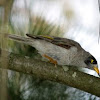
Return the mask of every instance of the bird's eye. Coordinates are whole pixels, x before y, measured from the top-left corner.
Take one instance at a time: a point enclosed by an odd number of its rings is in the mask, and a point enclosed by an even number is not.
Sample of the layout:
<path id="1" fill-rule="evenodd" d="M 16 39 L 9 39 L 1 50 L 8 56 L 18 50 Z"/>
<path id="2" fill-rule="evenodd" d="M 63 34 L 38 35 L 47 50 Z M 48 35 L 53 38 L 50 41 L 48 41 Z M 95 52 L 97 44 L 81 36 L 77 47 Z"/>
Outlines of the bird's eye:
<path id="1" fill-rule="evenodd" d="M 92 58 L 91 60 L 91 64 L 93 64 L 94 60 Z"/>
<path id="2" fill-rule="evenodd" d="M 84 62 L 88 65 L 91 64 L 97 64 L 97 63 L 96 59 L 92 56 L 88 57 Z"/>

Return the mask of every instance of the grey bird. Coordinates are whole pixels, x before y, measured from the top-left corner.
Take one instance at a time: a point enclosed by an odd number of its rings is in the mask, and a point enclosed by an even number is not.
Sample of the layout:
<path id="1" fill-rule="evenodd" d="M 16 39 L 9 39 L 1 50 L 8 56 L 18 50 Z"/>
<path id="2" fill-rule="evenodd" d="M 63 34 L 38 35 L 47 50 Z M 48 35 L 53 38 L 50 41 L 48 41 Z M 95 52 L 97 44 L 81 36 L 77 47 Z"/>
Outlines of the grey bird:
<path id="1" fill-rule="evenodd" d="M 29 45 L 37 49 L 39 53 L 40 54 L 44 57 L 46 58 L 51 62 L 55 64 L 62 65 L 66 65 L 75 66 L 91 69 L 96 71 L 99 76 L 99 72 L 97 62 L 95 58 L 88 52 L 83 49 L 80 45 L 80 44 L 74 41 L 75 40 L 69 40 L 71 39 L 57 37 L 51 36 L 37 36 L 29 34 L 25 34 L 29 37 L 23 37 L 14 35 L 10 35 L 9 33 L 8 37 L 16 41 L 24 43 Z"/>

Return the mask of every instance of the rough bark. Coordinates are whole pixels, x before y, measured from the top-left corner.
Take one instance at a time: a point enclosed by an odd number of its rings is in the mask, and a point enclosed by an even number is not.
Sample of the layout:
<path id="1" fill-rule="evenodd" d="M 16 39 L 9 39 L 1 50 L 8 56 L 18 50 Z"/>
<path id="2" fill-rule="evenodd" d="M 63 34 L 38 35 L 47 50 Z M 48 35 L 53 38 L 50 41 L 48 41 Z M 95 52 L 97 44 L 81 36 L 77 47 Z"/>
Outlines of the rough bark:
<path id="1" fill-rule="evenodd" d="M 81 72 L 70 66 L 65 66 L 68 67 L 68 70 L 66 71 L 63 70 L 62 66 L 59 66 L 55 67 L 54 65 L 47 62 L 41 61 L 39 58 L 35 59 L 33 57 L 33 59 L 26 57 L 21 56 L 16 54 L 11 53 L 10 52 L 8 57 L 5 57 L 5 61 L 8 61 L 8 65 L 7 69 L 15 71 L 20 72 L 27 74 L 33 75 L 42 79 L 50 80 L 56 82 L 57 82 L 71 86 L 76 88 L 87 92 L 97 96 L 100 97 L 100 79 L 91 75 L 89 75 L 85 73 Z M 1 68 L 1 64 L 2 58 L 0 55 L 0 66 Z M 6 50 L 5 52 L 7 52 Z"/>

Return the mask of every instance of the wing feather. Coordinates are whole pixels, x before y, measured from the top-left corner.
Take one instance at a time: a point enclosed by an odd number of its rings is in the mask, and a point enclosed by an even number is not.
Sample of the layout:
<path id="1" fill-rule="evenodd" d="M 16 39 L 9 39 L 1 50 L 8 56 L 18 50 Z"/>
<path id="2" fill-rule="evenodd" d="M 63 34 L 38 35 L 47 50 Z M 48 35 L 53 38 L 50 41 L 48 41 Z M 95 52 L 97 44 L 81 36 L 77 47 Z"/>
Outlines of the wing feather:
<path id="1" fill-rule="evenodd" d="M 80 50 L 81 46 L 79 45 L 80 44 L 72 40 L 65 38 L 56 37 L 52 36 L 43 36 L 41 35 L 37 36 L 29 34 L 26 34 L 28 37 L 36 39 L 41 39 L 52 43 L 56 45 L 64 48 L 69 49 L 74 46 L 79 48 Z"/>

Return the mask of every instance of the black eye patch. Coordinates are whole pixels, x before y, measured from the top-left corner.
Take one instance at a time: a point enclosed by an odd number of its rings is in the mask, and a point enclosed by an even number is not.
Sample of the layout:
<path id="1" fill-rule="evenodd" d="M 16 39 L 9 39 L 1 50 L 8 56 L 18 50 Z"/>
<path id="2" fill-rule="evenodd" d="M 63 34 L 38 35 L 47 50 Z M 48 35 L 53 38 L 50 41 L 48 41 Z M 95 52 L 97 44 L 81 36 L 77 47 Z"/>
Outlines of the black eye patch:
<path id="1" fill-rule="evenodd" d="M 97 64 L 97 61 L 92 55 L 91 60 L 92 65 L 93 64 Z"/>
<path id="2" fill-rule="evenodd" d="M 88 65 L 91 64 L 97 64 L 97 63 L 96 59 L 92 56 L 88 57 L 84 62 Z"/>

